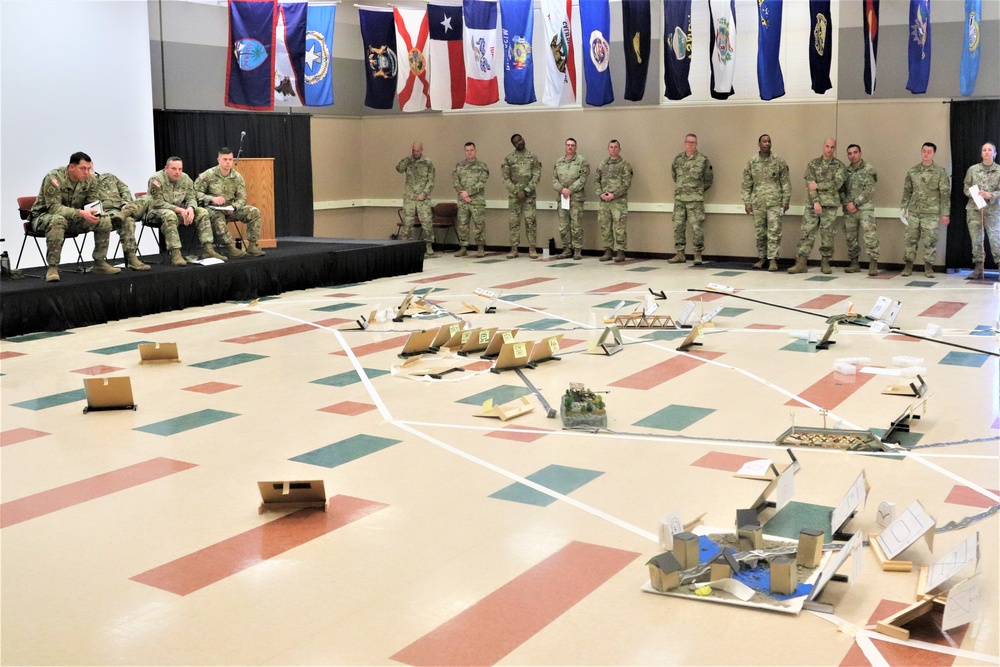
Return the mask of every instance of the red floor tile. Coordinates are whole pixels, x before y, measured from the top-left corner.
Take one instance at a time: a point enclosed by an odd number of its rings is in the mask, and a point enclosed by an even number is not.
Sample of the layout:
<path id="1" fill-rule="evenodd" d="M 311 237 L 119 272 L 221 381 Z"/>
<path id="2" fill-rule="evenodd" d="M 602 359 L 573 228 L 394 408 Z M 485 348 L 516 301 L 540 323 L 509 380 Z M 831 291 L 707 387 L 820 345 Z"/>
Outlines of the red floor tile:
<path id="1" fill-rule="evenodd" d="M 918 315 L 922 317 L 949 318 L 953 316 L 968 304 L 964 302 L 939 301 Z"/>
<path id="2" fill-rule="evenodd" d="M 517 424 L 509 424 L 498 430 L 489 432 L 484 435 L 490 437 L 521 442 L 534 442 L 552 432 L 551 430 L 527 426 L 521 426 Z M 512 432 L 510 429 L 517 431 L 532 431 L 530 432 Z"/>
<path id="3" fill-rule="evenodd" d="M 218 321 L 259 314 L 259 311 L 251 310 L 240 310 L 217 315 L 201 317 L 164 324 L 134 329 L 129 331 L 141 333 L 153 333 Z"/>
<path id="4" fill-rule="evenodd" d="M 906 335 L 900 334 L 890 334 L 885 336 L 885 340 L 890 340 L 908 342 L 921 342 L 921 339 Z"/>
<path id="5" fill-rule="evenodd" d="M 648 390 L 677 377 L 700 366 L 705 363 L 689 356 L 679 355 L 666 361 L 655 364 L 639 372 L 611 383 L 611 386 L 625 388 Z M 707 359 L 714 359 L 722 355 L 722 353 L 708 352 L 699 352 L 698 355 Z"/>
<path id="6" fill-rule="evenodd" d="M 348 298 L 356 296 L 356 294 L 350 293 L 333 293 L 335 294 L 324 295 L 328 298 Z"/>
<path id="7" fill-rule="evenodd" d="M 350 348 L 356 357 L 360 357 L 386 350 L 398 348 L 401 350 L 409 336 L 405 335 L 377 342 Z M 340 350 L 330 354 L 341 356 L 347 356 L 346 351 Z"/>
<path id="8" fill-rule="evenodd" d="M 0 353 L 0 360 L 4 360 L 6 359 L 13 358 L 21 356 L 26 356 L 26 354 L 18 352 L 10 351 L 4 351 Z"/>
<path id="9" fill-rule="evenodd" d="M 408 665 L 493 665 L 538 633 L 636 559 L 641 554 L 580 542 L 572 542 L 561 550 L 519 576 L 389 658 Z"/>
<path id="10" fill-rule="evenodd" d="M 514 289 L 553 280 L 556 278 L 546 277 L 536 277 L 493 286 L 492 289 Z"/>
<path id="11" fill-rule="evenodd" d="M 748 462 L 769 457 L 763 456 L 747 456 L 731 454 L 720 452 L 710 452 L 690 464 L 693 466 L 721 470 L 734 473 L 738 471 Z"/>
<path id="12" fill-rule="evenodd" d="M 842 295 L 830 294 L 826 294 L 814 298 L 798 305 L 797 308 L 815 310 L 822 310 L 842 301 L 846 300 L 851 297 Z"/>
<path id="13" fill-rule="evenodd" d="M 727 294 L 715 292 L 701 292 L 683 300 L 687 301 L 702 302 L 711 302 L 727 296 Z"/>
<path id="14" fill-rule="evenodd" d="M 183 596 L 222 580 L 382 509 L 388 505 L 343 495 L 337 495 L 329 498 L 327 511 L 305 509 L 293 512 L 223 541 L 130 578 L 131 580 Z"/>
<path id="15" fill-rule="evenodd" d="M 645 283 L 631 282 L 623 282 L 588 291 L 587 294 L 604 294 L 630 290 L 645 285 Z"/>
<path id="16" fill-rule="evenodd" d="M 475 274 L 469 273 L 452 273 L 429 277 L 411 281 L 410 282 L 418 284 L 435 283 L 446 280 L 454 279 L 469 276 Z"/>
<path id="17" fill-rule="evenodd" d="M 182 389 L 184 390 L 198 393 L 209 394 L 215 394 L 241 387 L 238 385 L 217 382 L 207 382 Z"/>
<path id="18" fill-rule="evenodd" d="M 350 319 L 336 317 L 318 321 L 312 324 L 301 324 L 292 326 L 223 340 L 222 342 L 241 344 L 248 344 L 282 337 L 286 336 L 318 330 L 318 327 L 325 327 L 336 326 L 354 321 Z"/>
<path id="19" fill-rule="evenodd" d="M 27 428 L 16 428 L 0 433 L 0 447 L 11 445 L 48 435 L 50 435 L 50 433 Z"/>
<path id="20" fill-rule="evenodd" d="M 483 360 L 464 366 L 465 370 L 470 372 L 487 370 L 491 368 L 494 362 L 486 360 Z"/>
<path id="21" fill-rule="evenodd" d="M 876 376 L 868 373 L 859 373 L 855 375 L 844 375 L 836 372 L 832 372 L 799 394 L 801 398 L 824 409 L 830 410 L 837 406 Z M 798 400 L 791 399 L 784 405 L 804 407 Z"/>
<path id="22" fill-rule="evenodd" d="M 745 328 L 750 329 L 775 330 L 784 328 L 783 325 L 767 324 L 750 324 Z"/>
<path id="23" fill-rule="evenodd" d="M 954 663 L 954 657 L 950 655 L 889 642 L 883 642 L 873 639 L 873 643 L 890 667 L 948 667 Z M 918 619 L 905 626 L 910 632 L 910 639 L 945 646 L 960 647 L 964 638 L 968 624 L 947 632 L 940 631 L 942 613 L 936 610 Z M 906 607 L 910 604 L 883 599 L 869 619 L 868 624 L 872 625 Z M 872 667 L 870 663 L 855 642 L 841 662 L 839 667 Z"/>
<path id="24" fill-rule="evenodd" d="M 980 508 L 988 508 L 993 506 L 996 502 L 971 488 L 963 485 L 954 485 L 944 502 L 954 504 Z M 991 489 L 989 490 L 995 494 L 1000 494 L 1000 491 Z"/>
<path id="25" fill-rule="evenodd" d="M 375 405 L 350 401 L 346 401 L 318 409 L 319 411 L 350 416 L 356 416 L 376 409 Z"/>
<path id="26" fill-rule="evenodd" d="M 124 368 L 102 365 L 89 367 L 71 371 L 71 372 L 93 376 L 106 374 L 122 370 Z"/>

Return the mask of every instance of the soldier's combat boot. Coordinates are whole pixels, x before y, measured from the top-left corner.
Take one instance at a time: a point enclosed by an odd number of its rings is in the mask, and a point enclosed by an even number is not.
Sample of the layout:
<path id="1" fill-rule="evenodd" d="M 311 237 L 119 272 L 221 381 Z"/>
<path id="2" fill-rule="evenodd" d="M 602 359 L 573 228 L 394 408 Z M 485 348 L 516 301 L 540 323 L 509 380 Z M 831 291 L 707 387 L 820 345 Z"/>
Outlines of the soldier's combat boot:
<path id="1" fill-rule="evenodd" d="M 615 263 L 623 263 L 625 260 L 625 254 L 624 250 L 618 250 L 615 255 L 614 260 Z"/>
<path id="2" fill-rule="evenodd" d="M 909 277 L 912 273 L 912 261 L 906 261 L 903 269 L 900 275 L 903 277 Z"/>
<path id="3" fill-rule="evenodd" d="M 517 245 L 512 245 L 510 251 L 506 256 L 507 259 L 512 259 L 517 258 L 519 253 Z"/>
<path id="4" fill-rule="evenodd" d="M 934 277 L 935 273 L 932 264 L 925 263 L 924 267 L 924 271 L 925 277 Z"/>
<path id="5" fill-rule="evenodd" d="M 228 246 L 225 249 L 226 255 L 231 258 L 240 258 L 246 256 L 247 252 L 241 248 L 237 247 L 234 242 L 230 242 Z M 206 248 L 212 247 L 213 251 L 215 250 L 212 244 L 206 244 Z M 215 254 L 219 258 L 225 259 L 216 252 Z"/>
<path id="6" fill-rule="evenodd" d="M 467 247 L 465 246 L 461 246 L 459 250 L 459 251 L 454 254 L 455 257 L 464 257 L 468 256 Z"/>
<path id="7" fill-rule="evenodd" d="M 694 254 L 693 264 L 696 265 L 701 265 L 703 262 L 702 257 L 702 253 L 699 251 L 695 251 Z"/>
<path id="8" fill-rule="evenodd" d="M 99 260 L 95 260 L 95 262 L 91 269 L 91 273 L 102 275 L 112 275 L 120 273 L 121 269 L 113 266 L 103 259 Z"/>
<path id="9" fill-rule="evenodd" d="M 599 258 L 599 262 L 605 262 L 613 260 L 612 250 L 609 248 L 605 248 L 604 254 Z"/>
<path id="10" fill-rule="evenodd" d="M 572 257 L 573 253 L 572 249 L 567 246 L 563 250 L 557 257 L 557 259 L 567 259 Z"/>
<path id="11" fill-rule="evenodd" d="M 975 267 L 972 273 L 968 277 L 968 279 L 977 280 L 984 279 L 984 261 L 980 261 Z"/>
<path id="12" fill-rule="evenodd" d="M 760 257 L 757 262 L 752 265 L 752 268 L 755 269 L 759 270 L 764 268 L 764 265 L 766 260 L 764 257 Z"/>
<path id="13" fill-rule="evenodd" d="M 49 266 L 46 271 L 45 280 L 47 282 L 57 282 L 61 280 L 58 266 Z"/>
<path id="14" fill-rule="evenodd" d="M 140 271 L 149 270 L 150 266 L 140 260 L 135 251 L 125 253 L 126 264 L 130 269 Z"/>
<path id="15" fill-rule="evenodd" d="M 821 260 L 821 273 L 826 274 L 832 274 L 832 269 L 830 265 L 829 258 L 823 257 Z"/>
<path id="16" fill-rule="evenodd" d="M 265 253 L 260 247 L 256 241 L 249 241 L 246 249 L 244 254 L 255 257 L 264 256 Z"/>
<path id="17" fill-rule="evenodd" d="M 808 272 L 807 259 L 805 256 L 798 255 L 796 259 L 795 265 L 789 268 L 787 272 L 790 274 L 796 274 Z"/>
<path id="18" fill-rule="evenodd" d="M 678 251 L 675 255 L 668 260 L 668 263 L 675 264 L 679 264 L 686 263 L 686 254 L 682 251 Z"/>
<path id="19" fill-rule="evenodd" d="M 187 263 L 182 255 L 181 251 L 178 247 L 177 249 L 171 249 L 170 254 L 171 264 L 174 266 L 185 266 Z"/>
<path id="20" fill-rule="evenodd" d="M 485 248 L 483 244 L 479 244 L 477 249 L 476 256 L 477 258 L 481 258 L 485 256 Z"/>
<path id="21" fill-rule="evenodd" d="M 573 260 L 582 260 L 582 249 L 578 248 L 576 248 L 573 253 Z"/>
<path id="22" fill-rule="evenodd" d="M 860 265 L 858 259 L 851 259 L 850 264 L 846 269 L 845 267 L 845 273 L 856 273 L 860 271 Z"/>
<path id="23" fill-rule="evenodd" d="M 878 276 L 878 264 L 876 260 L 870 260 L 868 267 L 868 276 Z"/>
<path id="24" fill-rule="evenodd" d="M 426 243 L 425 256 L 431 257 L 429 256 L 434 256 L 435 253 L 433 249 L 433 245 L 430 241 Z"/>
<path id="25" fill-rule="evenodd" d="M 772 257 L 769 261 L 768 272 L 775 272 L 779 270 L 777 259 Z"/>
<path id="26" fill-rule="evenodd" d="M 203 243 L 203 249 L 200 255 L 200 259 L 213 258 L 225 261 L 225 257 L 216 251 L 212 242 Z"/>
<path id="27" fill-rule="evenodd" d="M 537 259 L 538 255 L 537 250 L 534 246 L 529 246 L 529 258 L 532 259 Z"/>

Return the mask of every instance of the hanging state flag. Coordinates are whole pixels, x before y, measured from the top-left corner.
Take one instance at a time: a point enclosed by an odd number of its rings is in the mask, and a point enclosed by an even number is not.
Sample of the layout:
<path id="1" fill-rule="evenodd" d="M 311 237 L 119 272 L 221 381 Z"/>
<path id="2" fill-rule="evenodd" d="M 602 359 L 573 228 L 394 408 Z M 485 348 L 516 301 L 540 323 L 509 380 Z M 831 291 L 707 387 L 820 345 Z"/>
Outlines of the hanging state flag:
<path id="1" fill-rule="evenodd" d="M 779 57 L 782 27 L 783 0 L 758 0 L 758 45 L 757 68 L 758 86 L 762 100 L 769 100 L 782 97 L 785 93 L 785 89 Z"/>
<path id="2" fill-rule="evenodd" d="M 588 48 L 587 57 L 584 58 L 584 70 L 586 85 L 585 103 L 592 106 L 601 106 L 614 102 L 613 88 L 609 68 L 611 50 L 608 38 L 610 34 L 610 11 L 609 0 L 579 0 L 582 34 Z"/>
<path id="3" fill-rule="evenodd" d="M 429 35 L 427 13 L 422 10 L 393 8 L 397 45 L 405 55 L 405 63 L 409 67 L 402 70 L 403 75 L 398 77 L 397 88 L 400 109 L 405 112 L 420 111 L 430 108 L 429 95 L 429 67 L 426 55 Z"/>
<path id="4" fill-rule="evenodd" d="M 390 10 L 359 9 L 359 15 L 363 46 L 366 78 L 366 87 L 365 106 L 376 109 L 392 109 L 396 91 L 398 72 L 398 63 L 394 24 L 394 13 Z"/>
<path id="5" fill-rule="evenodd" d="M 812 88 L 816 94 L 823 94 L 832 88 L 832 82 L 830 76 L 832 61 L 832 32 L 833 28 L 830 10 L 830 0 L 810 0 L 809 4 L 810 8 L 811 28 L 809 38 L 809 60 Z"/>
<path id="6" fill-rule="evenodd" d="M 304 102 L 304 74 L 306 31 L 307 3 L 301 2 L 279 3 L 278 8 L 274 55 L 274 78 L 275 104 L 283 106 L 302 106 Z"/>
<path id="7" fill-rule="evenodd" d="M 501 34 L 504 56 L 504 86 L 505 102 L 514 105 L 533 104 L 536 100 L 534 89 L 533 60 L 531 40 L 533 32 L 533 17 L 532 0 L 500 0 Z"/>
<path id="8" fill-rule="evenodd" d="M 648 74 L 651 38 L 651 9 L 650 0 L 622 0 L 623 24 L 623 37 L 626 73 L 624 99 L 631 101 L 641 101 L 644 97 Z"/>
<path id="9" fill-rule="evenodd" d="M 304 62 L 305 87 L 305 105 L 310 106 L 327 106 L 333 104 L 332 61 L 331 57 L 334 31 L 336 5 L 310 5 L 307 12 Z"/>
<path id="10" fill-rule="evenodd" d="M 541 0 L 541 13 L 546 44 L 545 54 L 546 74 L 546 85 L 543 97 L 543 104 L 550 106 L 558 106 L 576 103 L 576 70 L 570 18 L 572 14 L 572 0 Z"/>
<path id="11" fill-rule="evenodd" d="M 908 70 L 909 74 L 906 89 L 915 94 L 922 94 L 926 92 L 929 79 L 931 63 L 931 39 L 930 0 L 910 0 L 909 23 L 910 37 L 908 53 Z"/>
<path id="12" fill-rule="evenodd" d="M 431 108 L 438 110 L 460 109 L 464 107 L 466 92 L 466 79 L 463 46 L 463 14 L 461 6 L 428 4 L 427 9 L 429 32 L 429 45 L 428 52 L 429 60 L 434 63 L 434 74 L 430 79 L 430 96 Z"/>
<path id="13" fill-rule="evenodd" d="M 273 78 L 274 74 L 274 45 L 277 16 L 277 9 L 275 0 L 229 0 L 229 32 L 225 104 L 230 107 L 251 110 L 273 110 L 274 100 Z"/>
<path id="14" fill-rule="evenodd" d="M 681 100 L 691 95 L 689 80 L 692 44 L 691 15 L 691 0 L 664 0 L 664 71 L 666 97 L 671 100 Z"/>
<path id="15" fill-rule="evenodd" d="M 876 85 L 876 73 L 878 42 L 879 20 L 879 10 L 880 0 L 863 0 L 863 29 L 865 46 L 864 82 L 866 94 L 873 95 Z"/>
<path id="16" fill-rule="evenodd" d="M 965 0 L 965 31 L 960 69 L 960 77 L 961 95 L 968 96 L 974 94 L 979 67 L 980 53 L 982 5 L 980 0 Z"/>
<path id="17" fill-rule="evenodd" d="M 466 104 L 484 106 L 499 102 L 499 89 L 495 66 L 496 37 L 497 27 L 497 3 L 486 0 L 463 0 L 463 11 L 465 30 Z"/>
<path id="18" fill-rule="evenodd" d="M 734 94 L 733 81 L 735 73 L 736 38 L 737 34 L 735 18 L 735 0 L 709 0 L 711 30 L 711 96 L 715 99 L 727 99 Z"/>

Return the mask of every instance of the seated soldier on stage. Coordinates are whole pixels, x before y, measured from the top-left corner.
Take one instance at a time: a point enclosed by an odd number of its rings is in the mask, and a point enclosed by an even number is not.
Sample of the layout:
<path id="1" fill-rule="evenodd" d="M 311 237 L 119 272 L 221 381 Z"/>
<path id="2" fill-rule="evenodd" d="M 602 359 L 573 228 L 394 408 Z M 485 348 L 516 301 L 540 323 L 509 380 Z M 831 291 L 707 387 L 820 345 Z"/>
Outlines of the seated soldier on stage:
<path id="1" fill-rule="evenodd" d="M 93 254 L 94 264 L 91 271 L 97 274 L 115 274 L 121 272 L 106 261 L 112 224 L 110 216 L 98 214 L 84 207 L 99 200 L 97 182 L 93 175 L 93 162 L 86 153 L 76 152 L 71 155 L 68 166 L 54 169 L 45 176 L 30 214 L 30 223 L 33 231 L 45 233 L 47 247 L 46 256 L 47 271 L 44 279 L 48 282 L 60 281 L 59 264 L 66 232 L 82 234 L 92 230 L 96 239 Z"/>
<path id="2" fill-rule="evenodd" d="M 178 157 L 174 156 L 168 158 L 164 169 L 150 177 L 148 184 L 148 191 L 150 199 L 146 219 L 151 222 L 160 222 L 163 236 L 171 258 L 172 266 L 182 266 L 187 263 L 181 253 L 181 244 L 177 226 L 178 220 L 185 226 L 195 223 L 199 241 L 203 248 L 201 258 L 226 259 L 213 248 L 211 225 L 207 211 L 198 206 L 194 184 L 190 177 L 184 173 L 182 160 Z"/>
<path id="3" fill-rule="evenodd" d="M 243 176 L 233 169 L 234 159 L 231 149 L 224 147 L 218 151 L 218 166 L 207 169 L 197 179 L 195 185 L 200 203 L 208 209 L 216 239 L 223 246 L 230 257 L 261 256 L 265 254 L 258 244 L 260 236 L 260 214 L 257 208 L 246 204 L 246 188 Z M 245 223 L 247 231 L 247 247 L 245 251 L 236 247 L 233 238 L 228 229 L 228 220 L 237 220 Z"/>
<path id="4" fill-rule="evenodd" d="M 133 201 L 132 193 L 126 185 L 112 173 L 95 174 L 98 184 L 99 196 L 104 214 L 110 215 L 114 229 L 119 234 L 127 267 L 134 270 L 149 270 L 150 266 L 141 261 L 138 256 L 135 234 L 135 222 L 133 218 L 123 215 L 122 210 L 123 206 Z"/>

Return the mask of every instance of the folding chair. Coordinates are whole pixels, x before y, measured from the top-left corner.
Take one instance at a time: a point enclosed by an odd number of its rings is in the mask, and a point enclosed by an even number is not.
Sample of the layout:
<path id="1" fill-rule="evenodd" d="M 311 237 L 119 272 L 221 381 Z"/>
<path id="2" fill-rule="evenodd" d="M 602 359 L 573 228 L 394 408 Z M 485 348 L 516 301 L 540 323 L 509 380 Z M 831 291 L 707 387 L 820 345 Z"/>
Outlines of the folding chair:
<path id="1" fill-rule="evenodd" d="M 139 220 L 142 226 L 139 231 L 139 234 L 136 240 L 137 249 L 136 251 L 138 258 L 143 259 L 139 250 L 139 243 L 146 224 L 144 220 Z M 111 256 L 111 260 L 117 258 L 119 250 L 121 249 L 121 237 L 119 236 L 115 249 Z M 159 223 L 155 223 L 150 225 L 153 229 L 154 238 L 156 239 L 158 247 L 160 243 L 158 233 Z M 144 191 L 134 193 L 134 199 L 137 199 L 148 194 Z M 160 264 L 163 260 L 150 260 L 152 261 L 142 260 L 152 264 Z"/>
<path id="2" fill-rule="evenodd" d="M 444 243 L 447 243 L 449 230 L 455 235 L 456 243 L 458 243 L 458 237 L 455 225 L 457 218 L 457 204 L 453 202 L 442 202 L 432 206 L 432 221 L 434 241 L 436 242 L 436 233 L 438 229 L 445 229 Z M 399 219 L 397 226 L 397 232 L 389 237 L 395 240 L 399 238 L 399 230 L 404 226 L 403 209 L 401 208 L 396 211 Z M 414 221 L 413 227 L 418 229 L 422 227 L 422 223 L 418 219 Z"/>
<path id="3" fill-rule="evenodd" d="M 23 255 L 26 242 L 29 237 L 33 239 L 43 266 L 47 266 L 46 254 L 41 250 L 39 239 L 45 239 L 45 233 L 34 230 L 31 221 L 31 210 L 37 198 L 36 196 L 17 197 L 19 215 L 23 226 L 24 235 L 15 270 L 17 270 Z M 67 230 L 63 238 L 72 240 L 77 253 L 76 270 L 82 273 L 86 272 L 82 252 L 87 232 L 71 232 Z M 42 277 L 24 273 L 31 277 L 40 278 Z"/>

